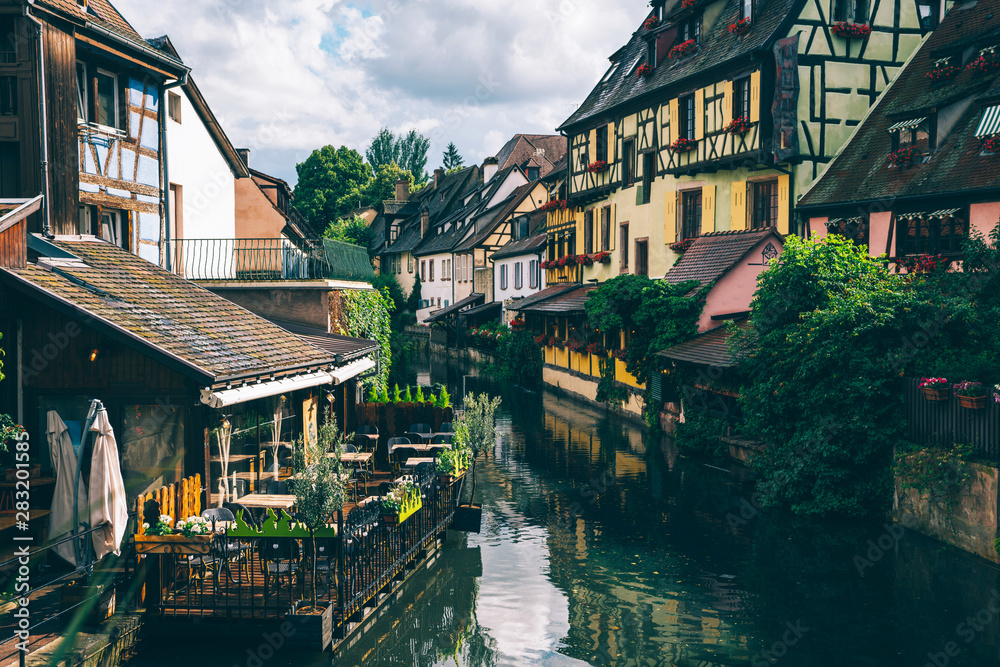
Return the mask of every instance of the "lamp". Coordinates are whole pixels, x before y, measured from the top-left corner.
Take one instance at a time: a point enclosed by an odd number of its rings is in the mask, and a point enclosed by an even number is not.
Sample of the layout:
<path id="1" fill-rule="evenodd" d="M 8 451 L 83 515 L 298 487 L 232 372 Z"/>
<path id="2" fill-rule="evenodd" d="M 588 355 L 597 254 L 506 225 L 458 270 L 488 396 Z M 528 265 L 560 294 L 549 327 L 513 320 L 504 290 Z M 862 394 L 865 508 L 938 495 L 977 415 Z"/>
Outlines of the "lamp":
<path id="1" fill-rule="evenodd" d="M 98 356 L 99 356 L 100 352 L 99 348 L 94 347 L 90 352 L 89 357 L 90 362 L 94 362 Z"/>

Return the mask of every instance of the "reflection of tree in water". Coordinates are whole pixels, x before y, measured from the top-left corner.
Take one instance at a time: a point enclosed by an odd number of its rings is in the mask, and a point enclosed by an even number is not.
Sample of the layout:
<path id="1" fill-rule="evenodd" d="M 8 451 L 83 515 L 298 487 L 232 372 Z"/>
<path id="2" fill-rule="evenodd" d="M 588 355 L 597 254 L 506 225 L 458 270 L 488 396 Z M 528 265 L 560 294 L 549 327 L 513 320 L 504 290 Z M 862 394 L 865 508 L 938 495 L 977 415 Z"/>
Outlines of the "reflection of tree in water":
<path id="1" fill-rule="evenodd" d="M 336 658 L 335 664 L 410 665 L 418 667 L 452 664 L 475 667 L 489 667 L 497 664 L 499 659 L 496 642 L 478 622 L 476 612 L 479 594 L 479 578 L 482 573 L 482 560 L 480 548 L 469 548 L 463 545 L 448 545 L 429 572 L 420 574 L 410 581 L 402 597 L 392 602 L 388 612 L 350 649 Z"/>

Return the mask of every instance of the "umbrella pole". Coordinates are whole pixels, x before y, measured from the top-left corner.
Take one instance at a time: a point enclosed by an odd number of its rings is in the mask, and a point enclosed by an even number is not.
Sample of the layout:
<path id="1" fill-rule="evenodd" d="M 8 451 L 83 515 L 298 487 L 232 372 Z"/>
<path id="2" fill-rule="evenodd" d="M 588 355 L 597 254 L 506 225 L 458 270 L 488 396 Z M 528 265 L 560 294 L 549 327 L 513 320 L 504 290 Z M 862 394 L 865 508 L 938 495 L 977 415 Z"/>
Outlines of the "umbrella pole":
<path id="1" fill-rule="evenodd" d="M 76 473 L 74 483 L 74 523 L 71 535 L 76 536 L 79 531 L 79 491 L 82 480 L 82 461 L 86 448 L 86 444 L 98 412 L 104 410 L 103 404 L 97 399 L 92 399 L 85 425 L 81 438 L 80 453 L 77 457 Z M 80 567 L 84 560 L 85 551 L 82 540 L 78 539 L 73 541 L 76 553 L 77 567 Z"/>

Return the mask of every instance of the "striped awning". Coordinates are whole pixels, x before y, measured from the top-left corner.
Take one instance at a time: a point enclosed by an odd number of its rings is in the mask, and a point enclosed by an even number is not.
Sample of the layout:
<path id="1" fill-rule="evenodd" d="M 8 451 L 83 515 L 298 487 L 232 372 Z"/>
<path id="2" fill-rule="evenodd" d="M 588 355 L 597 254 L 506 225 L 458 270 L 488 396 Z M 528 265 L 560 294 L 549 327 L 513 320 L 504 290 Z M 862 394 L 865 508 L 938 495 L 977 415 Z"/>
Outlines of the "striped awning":
<path id="1" fill-rule="evenodd" d="M 952 216 L 959 212 L 961 209 L 957 207 L 951 208 L 934 211 L 928 214 L 928 218 L 944 218 Z"/>
<path id="2" fill-rule="evenodd" d="M 902 219 L 929 219 L 936 218 L 941 219 L 953 216 L 961 210 L 961 209 L 957 207 L 953 208 L 942 209 L 931 212 L 924 211 L 901 213 L 897 214 L 897 218 Z"/>
<path id="3" fill-rule="evenodd" d="M 908 129 L 916 127 L 927 121 L 926 117 L 920 117 L 901 121 L 894 124 L 888 128 L 888 132 L 893 132 L 904 129 Z"/>
<path id="4" fill-rule="evenodd" d="M 977 129 L 974 135 L 978 138 L 989 136 L 1000 133 L 1000 105 L 995 105 L 984 109 L 983 116 Z"/>

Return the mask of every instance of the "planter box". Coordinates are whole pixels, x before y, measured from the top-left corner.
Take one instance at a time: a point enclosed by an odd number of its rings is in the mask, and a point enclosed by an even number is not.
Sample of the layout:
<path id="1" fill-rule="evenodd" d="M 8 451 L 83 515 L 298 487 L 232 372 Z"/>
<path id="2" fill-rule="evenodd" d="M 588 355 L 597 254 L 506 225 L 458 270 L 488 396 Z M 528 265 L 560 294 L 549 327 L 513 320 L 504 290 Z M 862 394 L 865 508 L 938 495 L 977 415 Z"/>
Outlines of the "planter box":
<path id="1" fill-rule="evenodd" d="M 459 505 L 456 510 L 451 528 L 457 531 L 479 533 L 481 529 L 482 513 L 482 505 Z"/>
<path id="2" fill-rule="evenodd" d="M 202 535 L 189 537 L 182 535 L 151 536 L 145 535 L 135 535 L 134 539 L 137 554 L 179 554 L 202 555 L 210 553 L 212 535 Z"/>
<path id="3" fill-rule="evenodd" d="M 301 613 L 301 609 L 311 607 L 311 601 L 299 600 L 292 605 L 286 619 L 292 622 L 296 629 L 295 641 L 296 645 L 308 650 L 319 651 L 325 651 L 332 643 L 333 634 L 332 627 L 332 605 L 326 605 L 324 610 L 321 614 L 311 613 Z"/>
<path id="4" fill-rule="evenodd" d="M 974 397 L 962 396 L 958 396 L 959 404 L 964 408 L 980 410 L 985 408 L 987 396 L 982 396 Z"/>
<path id="5" fill-rule="evenodd" d="M 114 615 L 116 604 L 116 595 L 115 588 L 101 585 L 87 586 L 78 582 L 72 582 L 62 588 L 60 606 L 61 610 L 68 610 L 91 598 L 96 598 L 86 620 L 88 624 L 98 624 Z"/>
<path id="6" fill-rule="evenodd" d="M 461 479 L 466 475 L 467 471 L 463 471 L 456 475 L 438 475 L 437 478 L 438 483 L 443 487 L 452 485 Z"/>
<path id="7" fill-rule="evenodd" d="M 41 464 L 35 464 L 26 469 L 28 473 L 28 479 L 33 479 L 41 476 Z M 18 471 L 17 467 L 12 467 L 5 470 L 4 473 L 5 481 L 9 482 L 13 482 L 18 479 L 17 475 Z"/>
<path id="8" fill-rule="evenodd" d="M 920 387 L 921 391 L 924 398 L 929 401 L 940 402 L 949 400 L 950 390 L 946 385 L 941 386 Z"/>

